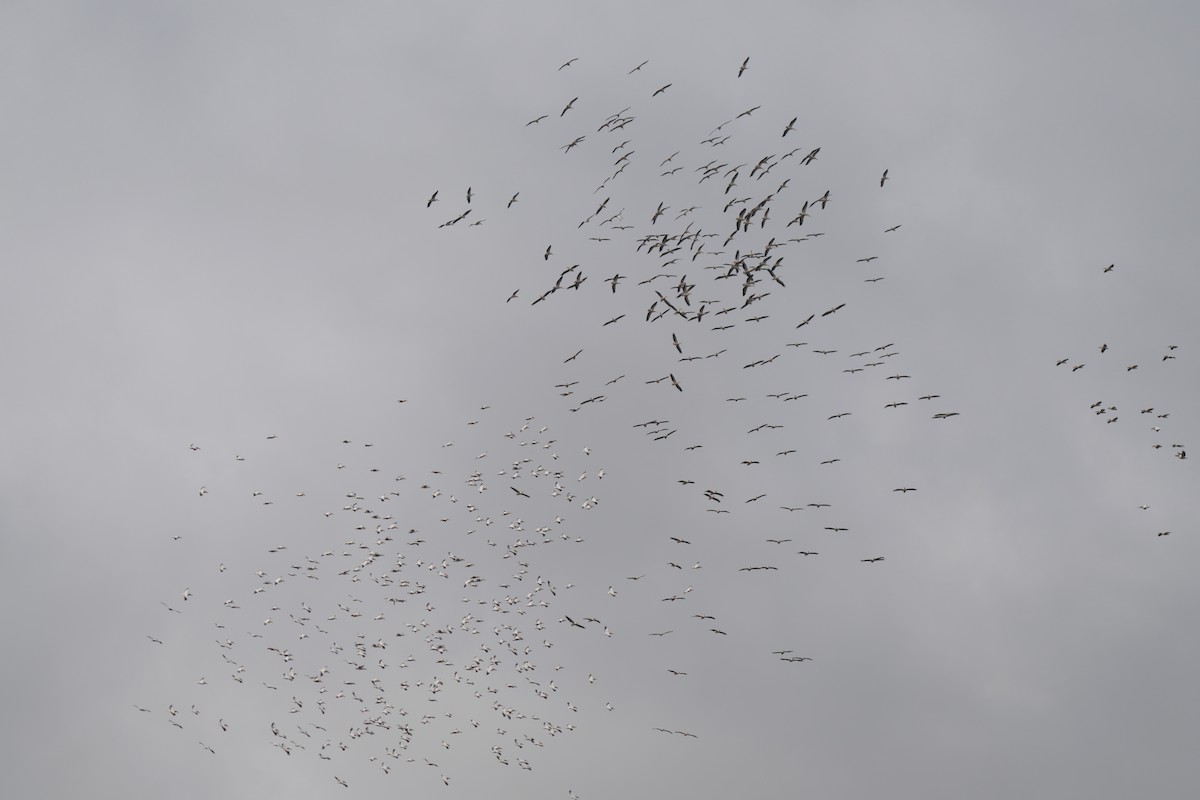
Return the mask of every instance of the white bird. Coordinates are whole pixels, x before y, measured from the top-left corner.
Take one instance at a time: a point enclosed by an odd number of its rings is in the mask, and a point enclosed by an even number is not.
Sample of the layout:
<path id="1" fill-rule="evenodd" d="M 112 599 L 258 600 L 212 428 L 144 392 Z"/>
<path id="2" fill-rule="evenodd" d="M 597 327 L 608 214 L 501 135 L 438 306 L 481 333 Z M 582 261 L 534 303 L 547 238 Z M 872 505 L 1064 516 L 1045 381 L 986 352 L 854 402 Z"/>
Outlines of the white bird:
<path id="1" fill-rule="evenodd" d="M 185 588 L 182 593 L 182 597 L 184 601 L 187 601 L 191 595 L 190 588 Z"/>

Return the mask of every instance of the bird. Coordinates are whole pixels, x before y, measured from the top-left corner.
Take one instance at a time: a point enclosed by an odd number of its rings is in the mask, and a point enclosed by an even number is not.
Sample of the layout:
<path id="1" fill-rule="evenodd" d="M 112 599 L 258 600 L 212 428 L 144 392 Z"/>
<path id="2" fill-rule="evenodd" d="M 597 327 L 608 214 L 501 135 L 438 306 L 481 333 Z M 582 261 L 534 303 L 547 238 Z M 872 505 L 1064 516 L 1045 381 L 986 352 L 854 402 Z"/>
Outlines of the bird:
<path id="1" fill-rule="evenodd" d="M 515 202 L 516 204 L 520 192 L 517 192 L 511 197 L 506 206 L 506 208 L 510 208 Z"/>
<path id="2" fill-rule="evenodd" d="M 750 57 L 747 57 L 742 63 L 738 71 L 737 77 L 740 78 L 747 68 L 749 63 Z"/>
<path id="3" fill-rule="evenodd" d="M 631 74 L 642 69 L 647 63 L 648 65 L 648 60 L 642 62 L 638 65 L 630 70 L 627 74 Z"/>
<path id="4" fill-rule="evenodd" d="M 579 98 L 575 97 L 566 105 L 560 113 L 561 118 L 566 112 L 572 108 L 574 104 Z"/>
<path id="5" fill-rule="evenodd" d="M 433 203 L 437 201 L 438 191 L 435 191 L 431 196 L 426 205 L 428 209 Z"/>
<path id="6" fill-rule="evenodd" d="M 673 84 L 669 83 L 657 89 L 652 95 L 652 97 L 656 96 L 666 91 L 666 90 Z"/>
<path id="7" fill-rule="evenodd" d="M 885 183 L 888 179 L 888 174 L 889 170 L 885 169 L 882 174 L 880 181 L 880 187 L 882 188 Z"/>
<path id="8" fill-rule="evenodd" d="M 526 127 L 530 125 L 540 123 L 540 121 L 548 117 L 547 113 L 540 116 L 524 124 Z"/>
<path id="9" fill-rule="evenodd" d="M 876 557 L 863 559 L 859 560 L 864 563 L 874 563 L 884 561 L 884 557 L 880 556 Z"/>
<path id="10" fill-rule="evenodd" d="M 798 117 L 794 117 L 786 126 L 782 134 L 782 137 L 786 137 L 786 135 L 794 129 L 794 126 L 798 119 Z"/>
<path id="11" fill-rule="evenodd" d="M 569 60 L 565 63 L 560 66 L 557 71 L 560 71 L 565 68 L 569 66 L 579 59 L 577 57 Z"/>

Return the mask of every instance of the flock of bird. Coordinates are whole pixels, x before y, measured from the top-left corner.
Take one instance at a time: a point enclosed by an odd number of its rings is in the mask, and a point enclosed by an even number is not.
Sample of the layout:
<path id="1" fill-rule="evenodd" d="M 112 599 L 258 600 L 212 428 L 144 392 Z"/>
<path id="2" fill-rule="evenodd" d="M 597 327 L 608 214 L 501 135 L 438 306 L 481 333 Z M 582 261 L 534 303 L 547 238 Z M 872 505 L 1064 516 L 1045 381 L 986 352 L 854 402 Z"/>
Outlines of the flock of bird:
<path id="1" fill-rule="evenodd" d="M 896 561 L 872 548 L 847 555 L 862 515 L 786 478 L 797 462 L 835 477 L 855 460 L 867 431 L 905 424 L 950 431 L 961 414 L 906 363 L 896 341 L 862 340 L 866 313 L 889 273 L 874 253 L 831 264 L 810 256 L 842 194 L 808 177 L 825 145 L 804 141 L 799 115 L 754 106 L 720 117 L 673 152 L 642 152 L 638 133 L 673 83 L 642 84 L 648 61 L 626 72 L 637 105 L 577 122 L 589 105 L 584 95 L 565 98 L 523 125 L 535 132 L 555 127 L 548 158 L 587 158 L 598 183 L 576 225 L 518 255 L 536 277 L 496 298 L 509 314 L 571 313 L 545 401 L 556 405 L 552 423 L 535 417 L 496 422 L 487 405 L 440 449 L 437 468 L 410 477 L 372 443 L 342 440 L 345 456 L 327 467 L 354 487 L 334 503 L 308 486 L 279 497 L 241 486 L 238 496 L 270 513 L 303 514 L 314 532 L 266 546 L 253 564 L 217 565 L 182 584 L 162 630 L 147 635 L 152 647 L 164 646 L 181 617 L 199 615 L 214 626 L 211 664 L 177 703 L 137 709 L 196 736 L 197 747 L 216 755 L 239 709 L 207 710 L 204 688 L 224 680 L 279 715 L 256 736 L 285 755 L 329 761 L 330 782 L 348 789 L 364 763 L 387 773 L 414 764 L 448 787 L 455 779 L 437 753 L 465 749 L 504 767 L 531 770 L 551 740 L 570 733 L 598 714 L 623 710 L 605 691 L 604 664 L 584 668 L 571 653 L 599 646 L 618 659 L 623 640 L 660 643 L 654 674 L 682 681 L 703 680 L 703 668 L 675 660 L 683 642 L 735 647 L 740 623 L 720 612 L 730 586 L 767 591 L 835 558 L 876 576 Z M 704 520 L 704 526 L 671 528 L 622 561 L 589 563 L 589 514 L 620 526 L 628 499 L 601 491 L 635 464 L 686 469 L 660 478 L 679 519 Z M 483 225 L 472 213 L 486 201 L 499 213 L 521 214 L 521 191 L 492 194 L 469 185 L 457 210 L 431 219 L 438 229 Z M 884 505 L 893 518 L 924 489 L 898 474 L 874 482 L 860 502 Z M 758 657 L 790 671 L 821 657 L 784 640 Z M 586 438 L 600 424 L 619 422 L 638 449 L 626 452 Z M 650 732 L 701 740 L 706 732 L 663 720 Z M 440 188 L 417 200 L 432 215 L 452 197 Z M 197 490 L 202 505 L 233 490 L 210 481 Z M 623 359 L 632 339 L 639 350 L 627 369 L 601 373 Z M 735 538 L 745 561 L 731 564 L 721 543 Z M 871 178 L 871 191 L 888 191 L 888 168 Z M 879 227 L 879 242 L 900 237 L 898 223 Z M 1115 423 L 1117 409 L 1101 401 L 1092 410 Z M 732 66 L 739 81 L 752 69 L 747 57 Z M 762 477 L 755 492 L 744 491 L 746 474 Z M 747 543 L 745 531 L 765 529 L 772 534 Z M 771 382 L 774 391 L 729 391 Z M 196 459 L 211 456 L 203 442 L 193 444 Z M 268 448 L 287 446 L 271 434 Z"/>
<path id="2" fill-rule="evenodd" d="M 1097 375 L 1104 383 L 1107 391 L 1126 396 L 1143 391 L 1143 380 L 1149 371 L 1175 369 L 1180 349 L 1177 344 L 1168 344 L 1152 352 L 1101 342 L 1095 349 L 1095 357 L 1088 375 Z M 1125 411 L 1126 419 L 1136 419 L 1147 435 L 1148 446 L 1156 451 L 1164 452 L 1181 461 L 1188 459 L 1185 443 L 1168 439 L 1162 435 L 1173 413 L 1155 405 L 1144 406 L 1144 402 L 1155 402 L 1142 393 L 1135 404 L 1136 418 L 1133 411 Z M 1120 422 L 1124 401 L 1112 400 L 1111 395 L 1090 402 L 1087 407 L 1088 412 L 1106 425 Z M 1079 373 L 1089 367 L 1089 361 L 1062 356 L 1054 361 L 1055 369 L 1069 370 L 1068 374 Z M 1102 268 L 1101 275 L 1106 276 L 1117 270 L 1115 263 Z M 1152 531 L 1158 537 L 1171 535 L 1171 530 Z M 1138 504 L 1138 510 L 1149 511 L 1149 504 Z M 1126 352 L 1126 360 L 1120 360 L 1117 352 Z"/>

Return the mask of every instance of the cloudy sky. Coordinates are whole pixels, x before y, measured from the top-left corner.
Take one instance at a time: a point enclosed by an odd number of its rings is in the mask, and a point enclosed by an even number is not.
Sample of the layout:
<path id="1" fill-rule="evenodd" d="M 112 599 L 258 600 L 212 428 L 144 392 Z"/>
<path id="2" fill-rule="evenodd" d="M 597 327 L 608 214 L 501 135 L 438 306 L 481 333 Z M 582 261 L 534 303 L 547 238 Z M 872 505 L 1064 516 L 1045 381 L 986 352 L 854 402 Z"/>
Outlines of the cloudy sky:
<path id="1" fill-rule="evenodd" d="M 727 797 L 734 793 L 951 798 L 1183 796 L 1197 781 L 1195 489 L 1197 319 L 1197 13 L 1185 3 L 653 3 L 128 3 L 7 3 L 0 14 L 4 119 L 0 291 L 0 594 L 6 639 L 0 741 L 6 797 L 380 796 Z"/>

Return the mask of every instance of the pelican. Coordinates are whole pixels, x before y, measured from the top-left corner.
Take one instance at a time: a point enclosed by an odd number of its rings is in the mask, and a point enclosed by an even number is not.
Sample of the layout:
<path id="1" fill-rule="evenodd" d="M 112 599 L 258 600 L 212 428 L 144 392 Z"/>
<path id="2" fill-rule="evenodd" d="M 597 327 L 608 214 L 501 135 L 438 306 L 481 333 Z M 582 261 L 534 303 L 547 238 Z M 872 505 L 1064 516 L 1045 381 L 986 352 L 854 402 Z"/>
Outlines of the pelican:
<path id="1" fill-rule="evenodd" d="M 750 59 L 748 56 L 743 62 L 740 67 L 738 71 L 737 77 L 740 78 L 747 68 Z"/>

